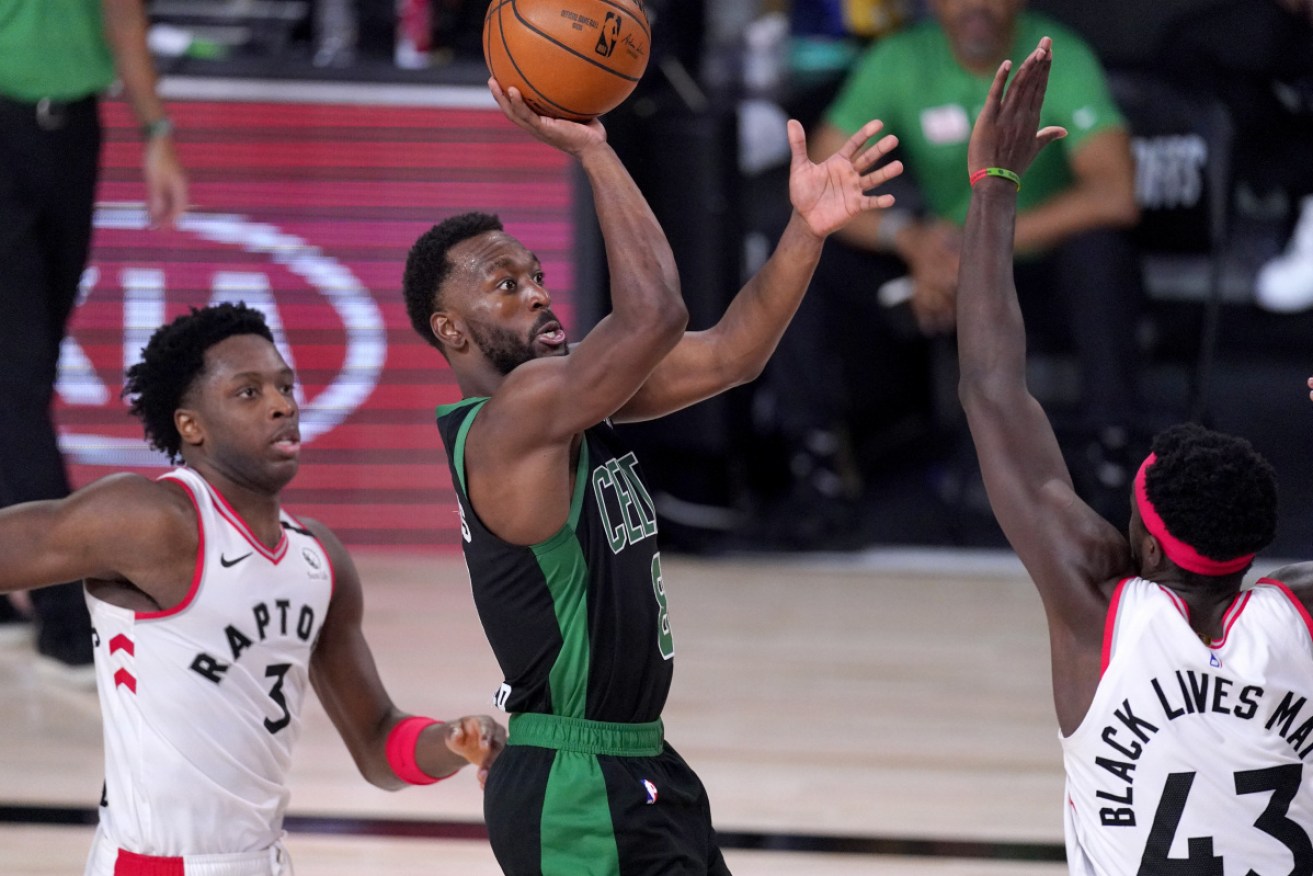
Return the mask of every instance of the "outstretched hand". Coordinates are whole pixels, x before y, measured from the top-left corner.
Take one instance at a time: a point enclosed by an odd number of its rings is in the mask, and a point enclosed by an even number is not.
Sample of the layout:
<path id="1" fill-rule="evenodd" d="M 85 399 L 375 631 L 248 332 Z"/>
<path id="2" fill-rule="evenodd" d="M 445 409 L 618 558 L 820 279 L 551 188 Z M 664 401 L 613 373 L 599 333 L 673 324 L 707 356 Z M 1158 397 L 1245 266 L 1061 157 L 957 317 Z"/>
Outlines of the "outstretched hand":
<path id="1" fill-rule="evenodd" d="M 478 767 L 477 777 L 481 788 L 485 785 L 490 766 L 505 747 L 507 736 L 506 729 L 487 715 L 462 717 L 446 725 L 446 744 L 451 751 Z"/>
<path id="2" fill-rule="evenodd" d="M 575 157 L 590 146 L 606 142 L 606 132 L 600 122 L 594 118 L 585 124 L 541 115 L 528 106 L 519 90 L 513 86 L 504 91 L 495 79 L 489 78 L 488 85 L 491 93 L 504 114 L 514 123 L 540 140 Z"/>
<path id="3" fill-rule="evenodd" d="M 983 108 L 975 123 L 968 148 L 968 174 L 988 167 L 999 167 L 1021 174 L 1027 169 L 1041 149 L 1049 143 L 1066 136 L 1066 128 L 1050 126 L 1037 130 L 1052 60 L 1051 39 L 1043 36 L 1036 48 L 1023 62 L 1005 95 L 1004 91 L 1012 61 L 1004 61 L 996 73 Z"/>
<path id="4" fill-rule="evenodd" d="M 887 135 L 868 147 L 863 146 L 884 127 L 880 120 L 870 121 L 857 132 L 834 154 L 818 165 L 808 158 L 804 129 L 800 122 L 790 119 L 787 130 L 792 155 L 790 170 L 789 189 L 792 206 L 817 236 L 824 237 L 837 230 L 862 211 L 893 206 L 894 197 L 888 194 L 872 196 L 865 193 L 901 174 L 904 166 L 897 160 L 876 169 L 875 164 L 897 146 L 898 140 L 894 135 Z"/>

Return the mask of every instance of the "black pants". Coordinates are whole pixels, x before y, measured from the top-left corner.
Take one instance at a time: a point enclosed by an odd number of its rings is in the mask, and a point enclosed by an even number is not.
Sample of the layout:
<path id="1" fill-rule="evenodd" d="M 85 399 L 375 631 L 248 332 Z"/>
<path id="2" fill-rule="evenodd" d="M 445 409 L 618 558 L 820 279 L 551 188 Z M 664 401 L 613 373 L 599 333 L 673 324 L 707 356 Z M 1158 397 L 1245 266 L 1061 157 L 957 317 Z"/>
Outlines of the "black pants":
<path id="1" fill-rule="evenodd" d="M 590 754 L 523 745 L 509 745 L 491 768 L 484 799 L 484 811 L 492 850 L 507 876 L 563 876 L 580 872 L 602 876 L 730 876 L 716 840 L 706 793 L 698 777 L 668 744 L 654 757 L 628 757 Z"/>
<path id="2" fill-rule="evenodd" d="M 37 105 L 0 99 L 0 413 L 0 506 L 67 496 L 69 485 L 51 414 L 59 350 L 77 297 L 79 280 L 88 259 L 101 138 L 97 101 L 94 97 L 39 109 Z M 89 622 L 79 584 L 34 590 L 32 597 L 44 643 L 55 636 L 89 636 Z"/>

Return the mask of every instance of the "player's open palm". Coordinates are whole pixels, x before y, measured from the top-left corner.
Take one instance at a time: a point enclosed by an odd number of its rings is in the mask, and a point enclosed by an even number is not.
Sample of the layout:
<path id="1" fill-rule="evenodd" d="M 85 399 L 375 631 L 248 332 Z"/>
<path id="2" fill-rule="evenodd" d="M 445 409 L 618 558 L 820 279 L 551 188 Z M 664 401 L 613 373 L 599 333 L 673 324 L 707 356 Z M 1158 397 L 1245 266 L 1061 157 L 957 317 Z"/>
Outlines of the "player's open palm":
<path id="1" fill-rule="evenodd" d="M 1066 135 L 1066 130 L 1058 126 L 1038 127 L 1052 59 L 1051 39 L 1043 36 L 1036 49 L 1026 57 L 1009 87 L 1005 88 L 1011 67 L 1011 61 L 1004 61 L 996 73 L 983 108 L 974 126 L 968 149 L 968 172 L 973 173 L 987 167 L 1005 168 L 1019 175 L 1027 169 L 1041 149 L 1049 143 Z"/>
<path id="2" fill-rule="evenodd" d="M 813 163 L 808 157 L 803 126 L 796 120 L 788 120 L 788 137 L 792 155 L 789 182 L 790 199 L 793 207 L 816 235 L 823 237 L 835 231 L 862 211 L 893 206 L 893 195 L 869 195 L 868 192 L 900 174 L 904 168 L 899 160 L 877 167 L 878 162 L 897 146 L 898 140 L 894 135 L 887 135 L 870 145 L 865 144 L 884 127 L 880 120 L 871 120 L 857 132 L 834 154 L 821 163 Z"/>

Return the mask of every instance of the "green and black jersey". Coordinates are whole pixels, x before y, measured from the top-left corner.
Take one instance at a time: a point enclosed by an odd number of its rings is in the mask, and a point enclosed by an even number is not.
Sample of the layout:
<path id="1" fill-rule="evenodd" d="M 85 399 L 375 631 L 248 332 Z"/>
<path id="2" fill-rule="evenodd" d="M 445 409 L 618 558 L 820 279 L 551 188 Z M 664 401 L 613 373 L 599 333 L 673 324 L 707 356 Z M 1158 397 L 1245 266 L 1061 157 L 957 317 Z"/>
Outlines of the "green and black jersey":
<path id="1" fill-rule="evenodd" d="M 533 546 L 511 545 L 491 533 L 482 524 L 466 493 L 464 463 L 467 434 L 486 398 L 473 398 L 438 408 L 438 425 L 448 456 L 461 517 L 461 533 L 477 611 L 505 679 L 497 703 L 511 713 L 532 712 L 607 722 L 638 723 L 659 719 L 672 680 L 673 647 L 657 543 L 655 510 L 633 452 L 625 450 L 609 422 L 587 429 L 580 449 L 568 521 L 557 534 Z"/>

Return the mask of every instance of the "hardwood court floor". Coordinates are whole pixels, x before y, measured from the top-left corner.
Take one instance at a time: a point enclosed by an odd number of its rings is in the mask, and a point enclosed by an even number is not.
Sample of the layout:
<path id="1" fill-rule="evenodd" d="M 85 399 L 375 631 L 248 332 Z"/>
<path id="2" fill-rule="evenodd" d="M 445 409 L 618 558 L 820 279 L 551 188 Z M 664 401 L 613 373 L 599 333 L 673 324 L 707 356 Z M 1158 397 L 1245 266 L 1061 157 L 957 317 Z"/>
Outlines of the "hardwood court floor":
<path id="1" fill-rule="evenodd" d="M 1058 876 L 1066 868 L 1050 859 L 1061 840 L 1062 765 L 1050 699 L 1046 636 L 1039 601 L 1016 561 L 1003 553 L 875 551 L 857 556 L 716 560 L 667 556 L 665 576 L 677 649 L 675 681 L 665 716 L 668 737 L 703 777 L 735 874 L 898 874 L 902 876 Z M 321 827 L 293 830 L 288 842 L 299 876 L 362 874 L 497 874 L 498 870 L 483 840 L 380 836 L 368 826 L 413 822 L 456 830 L 481 824 L 481 796 L 471 771 L 434 787 L 386 793 L 364 783 L 313 697 L 293 770 L 292 816 L 329 818 Z M 393 699 L 404 709 L 441 716 L 486 710 L 500 679 L 473 609 L 460 557 L 367 552 L 356 556 L 366 585 L 366 631 Z M 102 772 L 96 695 L 52 683 L 33 670 L 29 647 L 0 648 L 0 694 L 6 703 L 0 723 L 0 807 L 89 811 L 98 799 Z M 16 876 L 80 873 L 91 830 L 13 816 L 0 824 L 0 873 Z"/>

